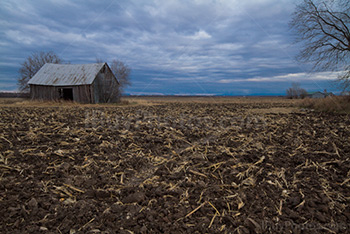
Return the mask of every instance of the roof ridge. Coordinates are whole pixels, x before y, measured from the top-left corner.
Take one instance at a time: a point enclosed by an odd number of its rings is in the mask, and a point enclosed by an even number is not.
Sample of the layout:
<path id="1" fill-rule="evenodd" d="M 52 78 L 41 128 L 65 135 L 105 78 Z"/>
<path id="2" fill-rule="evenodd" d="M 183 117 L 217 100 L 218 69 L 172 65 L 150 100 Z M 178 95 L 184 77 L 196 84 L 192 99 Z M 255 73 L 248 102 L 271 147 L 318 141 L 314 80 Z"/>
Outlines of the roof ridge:
<path id="1" fill-rule="evenodd" d="M 69 64 L 55 63 L 45 63 L 43 66 L 47 64 L 54 65 L 64 65 L 62 66 L 67 65 L 74 65 L 72 66 L 77 65 L 88 65 L 86 66 L 91 65 L 95 65 L 100 64 L 98 65 L 106 64 L 106 62 L 102 63 L 89 63 L 79 64 L 75 64 L 67 63 Z"/>

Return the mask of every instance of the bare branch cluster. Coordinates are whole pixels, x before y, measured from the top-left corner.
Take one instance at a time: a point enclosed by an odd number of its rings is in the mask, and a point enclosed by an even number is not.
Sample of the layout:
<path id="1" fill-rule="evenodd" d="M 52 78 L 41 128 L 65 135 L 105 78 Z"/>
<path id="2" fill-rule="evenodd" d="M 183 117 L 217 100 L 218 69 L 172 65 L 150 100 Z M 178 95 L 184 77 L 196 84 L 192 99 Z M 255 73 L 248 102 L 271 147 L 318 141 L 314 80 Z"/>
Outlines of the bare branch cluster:
<path id="1" fill-rule="evenodd" d="M 350 65 L 345 68 L 343 72 L 339 75 L 338 79 L 340 86 L 340 87 L 343 91 L 350 90 Z"/>
<path id="2" fill-rule="evenodd" d="M 111 69 L 113 73 L 119 82 L 120 84 L 120 93 L 121 91 L 121 94 L 125 87 L 131 85 L 130 79 L 129 75 L 130 76 L 131 69 L 123 62 L 118 60 L 113 60 L 110 66 Z"/>
<path id="3" fill-rule="evenodd" d="M 29 91 L 28 81 L 36 74 L 45 63 L 54 63 L 58 64 L 63 62 L 63 60 L 57 56 L 54 52 L 50 51 L 51 52 L 44 52 L 34 53 L 30 56 L 21 64 L 21 68 L 19 70 L 20 76 L 18 80 L 18 86 L 20 91 Z"/>
<path id="4" fill-rule="evenodd" d="M 301 62 L 310 62 L 314 64 L 314 70 L 344 70 L 344 65 L 347 66 L 349 61 L 350 49 L 350 4 L 348 0 L 304 0 L 296 9 L 290 24 L 292 28 L 296 30 L 299 36 L 298 42 L 304 42 L 303 47 L 298 57 Z"/>

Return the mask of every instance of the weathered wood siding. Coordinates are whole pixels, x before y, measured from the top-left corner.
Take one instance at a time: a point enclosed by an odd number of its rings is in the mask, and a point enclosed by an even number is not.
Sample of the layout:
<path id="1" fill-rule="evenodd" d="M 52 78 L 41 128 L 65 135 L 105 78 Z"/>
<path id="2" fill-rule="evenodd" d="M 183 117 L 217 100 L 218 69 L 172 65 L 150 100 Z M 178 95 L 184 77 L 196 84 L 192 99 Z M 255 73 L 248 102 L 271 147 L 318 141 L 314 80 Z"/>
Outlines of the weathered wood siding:
<path id="1" fill-rule="evenodd" d="M 91 85 L 82 85 L 78 86 L 73 86 L 73 101 L 75 101 L 81 103 L 95 103 L 93 99 L 91 93 L 92 95 Z"/>
<path id="2" fill-rule="evenodd" d="M 94 91 L 93 97 L 94 96 L 95 103 L 106 103 L 118 102 L 120 98 L 119 91 L 119 84 L 112 73 L 108 66 L 104 66 L 104 68 L 100 70 L 102 71 L 96 76 L 92 86 Z"/>
<path id="3" fill-rule="evenodd" d="M 59 99 L 59 95 L 57 87 L 53 86 L 34 85 L 30 85 L 30 95 L 31 99 L 48 100 L 50 101 Z"/>
<path id="4" fill-rule="evenodd" d="M 93 99 L 91 93 L 92 95 L 91 85 L 69 86 L 52 86 L 34 85 L 30 85 L 30 95 L 31 99 L 46 100 L 51 101 L 58 100 L 60 99 L 59 90 L 59 89 L 66 88 L 72 88 L 73 94 L 73 101 L 81 103 L 95 103 Z"/>

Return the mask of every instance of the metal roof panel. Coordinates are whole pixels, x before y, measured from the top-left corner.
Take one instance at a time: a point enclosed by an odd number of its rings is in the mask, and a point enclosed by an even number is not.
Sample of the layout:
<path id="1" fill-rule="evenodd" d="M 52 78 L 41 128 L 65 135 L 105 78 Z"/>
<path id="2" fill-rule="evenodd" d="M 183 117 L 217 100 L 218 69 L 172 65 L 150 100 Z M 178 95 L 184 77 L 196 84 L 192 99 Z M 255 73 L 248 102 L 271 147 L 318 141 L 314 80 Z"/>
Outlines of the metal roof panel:
<path id="1" fill-rule="evenodd" d="M 98 73 L 105 64 L 106 63 L 82 64 L 55 64 L 47 63 L 29 80 L 28 84 L 40 85 L 61 86 L 81 85 L 85 85 L 92 84 Z"/>

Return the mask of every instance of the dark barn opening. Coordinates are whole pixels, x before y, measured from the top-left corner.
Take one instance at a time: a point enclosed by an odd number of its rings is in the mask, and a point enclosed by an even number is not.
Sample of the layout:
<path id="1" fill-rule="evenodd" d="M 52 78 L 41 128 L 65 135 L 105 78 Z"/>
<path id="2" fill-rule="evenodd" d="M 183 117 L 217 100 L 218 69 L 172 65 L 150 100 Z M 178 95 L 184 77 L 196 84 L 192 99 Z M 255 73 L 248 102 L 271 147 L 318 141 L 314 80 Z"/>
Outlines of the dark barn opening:
<path id="1" fill-rule="evenodd" d="M 65 100 L 69 100 L 73 101 L 73 89 L 71 88 L 60 88 L 59 91 L 60 98 Z"/>

